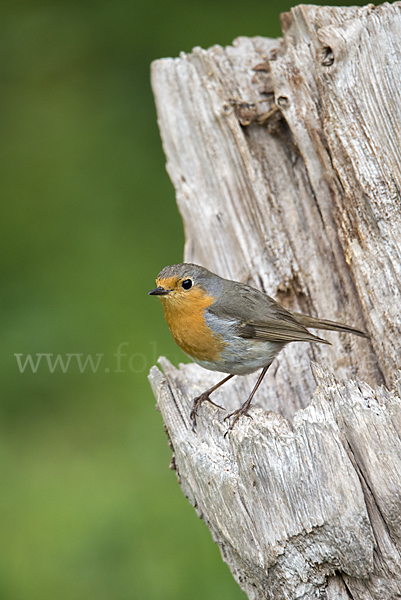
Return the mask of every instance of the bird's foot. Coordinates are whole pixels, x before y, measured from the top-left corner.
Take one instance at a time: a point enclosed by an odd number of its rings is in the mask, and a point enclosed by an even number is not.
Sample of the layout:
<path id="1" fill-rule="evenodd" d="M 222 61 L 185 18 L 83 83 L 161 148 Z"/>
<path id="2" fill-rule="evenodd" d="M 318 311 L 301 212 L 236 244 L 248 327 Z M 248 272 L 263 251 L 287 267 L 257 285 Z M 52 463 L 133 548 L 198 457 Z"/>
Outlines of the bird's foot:
<path id="1" fill-rule="evenodd" d="M 196 419 L 198 412 L 199 408 L 203 402 L 207 401 L 217 408 L 224 410 L 224 408 L 214 402 L 210 398 L 210 392 L 206 391 L 199 396 L 194 398 L 193 405 L 190 415 L 190 419 L 192 420 L 192 431 L 195 432 L 196 423 Z"/>
<path id="2" fill-rule="evenodd" d="M 229 414 L 224 418 L 224 422 L 232 417 L 234 417 L 232 422 L 231 424 L 224 435 L 224 439 L 230 431 L 232 431 L 235 425 L 239 420 L 241 416 L 246 416 L 251 419 L 252 419 L 252 417 L 248 412 L 251 406 L 251 404 L 247 402 L 245 402 L 240 408 Z"/>

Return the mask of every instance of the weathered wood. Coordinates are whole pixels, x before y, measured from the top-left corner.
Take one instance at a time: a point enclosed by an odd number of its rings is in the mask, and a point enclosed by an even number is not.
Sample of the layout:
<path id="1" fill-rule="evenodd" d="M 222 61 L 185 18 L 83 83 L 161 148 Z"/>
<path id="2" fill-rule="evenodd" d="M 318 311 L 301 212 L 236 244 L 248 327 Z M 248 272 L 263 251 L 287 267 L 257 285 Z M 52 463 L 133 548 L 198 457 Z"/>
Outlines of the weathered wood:
<path id="1" fill-rule="evenodd" d="M 202 264 L 219 274 L 253 284 L 293 309 L 368 329 L 372 341 L 326 331 L 333 346 L 290 344 L 274 363 L 256 397 L 251 420 L 243 418 L 226 439 L 222 412 L 208 405 L 201 408 L 196 435 L 190 430 L 189 413 L 192 399 L 220 377 L 191 364 L 175 369 L 164 359 L 164 375 L 154 366 L 150 378 L 171 441 L 182 489 L 210 529 L 237 581 L 251 598 L 353 598 L 385 600 L 401 597 L 401 413 L 400 392 L 376 386 L 385 383 L 389 389 L 401 363 L 401 172 L 400 168 L 401 76 L 401 4 L 344 8 L 299 6 L 282 16 L 283 40 L 238 38 L 230 48 L 195 49 L 191 54 L 153 63 L 152 78 L 168 171 L 175 187 L 186 234 L 185 260 Z M 234 379 L 216 393 L 216 402 L 234 409 L 245 399 L 255 375 Z"/>
<path id="2" fill-rule="evenodd" d="M 184 493 L 208 526 L 235 578 L 250 598 L 320 598 L 325 590 L 329 599 L 341 599 L 345 588 L 352 598 L 385 600 L 400 597 L 401 473 L 401 405 L 399 393 L 379 388 L 376 394 L 365 384 L 338 380 L 326 370 L 314 364 L 314 372 L 318 387 L 309 406 L 295 415 L 292 424 L 279 414 L 259 408 L 252 409 L 252 419 L 243 419 L 227 438 L 223 412 L 209 405 L 204 407 L 195 434 L 191 428 L 189 414 L 193 397 L 218 378 L 215 373 L 206 373 L 196 365 L 181 366 L 178 371 L 165 359 L 161 359 L 164 375 L 154 366 L 151 373 L 151 381 L 174 452 L 174 463 Z M 239 379 L 227 385 L 229 391 L 217 390 L 215 400 L 232 408 L 244 390 Z M 326 578 L 338 572 L 329 585 Z"/>

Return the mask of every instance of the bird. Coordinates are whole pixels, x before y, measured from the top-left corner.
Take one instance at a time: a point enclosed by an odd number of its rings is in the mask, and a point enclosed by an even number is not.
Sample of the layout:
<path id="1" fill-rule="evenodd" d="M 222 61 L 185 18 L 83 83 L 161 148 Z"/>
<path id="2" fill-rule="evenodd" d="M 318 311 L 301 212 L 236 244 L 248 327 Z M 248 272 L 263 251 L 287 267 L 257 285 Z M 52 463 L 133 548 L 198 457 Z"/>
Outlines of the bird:
<path id="1" fill-rule="evenodd" d="M 236 375 L 247 375 L 262 369 L 250 394 L 241 407 L 226 416 L 224 420 L 232 418 L 227 434 L 235 425 L 241 417 L 248 414 L 254 396 L 271 364 L 282 349 L 290 342 L 316 342 L 326 344 L 331 343 L 309 332 L 307 328 L 345 332 L 369 339 L 369 334 L 356 328 L 330 320 L 316 318 L 289 310 L 260 290 L 239 282 L 222 278 L 202 266 L 191 263 L 180 263 L 164 267 L 156 279 L 156 288 L 147 293 L 160 298 L 168 326 L 177 345 L 195 362 L 206 369 L 229 374 L 225 378 L 195 398 L 190 415 L 193 432 L 195 430 L 199 408 L 206 401 L 217 407 L 222 408 L 210 399 L 211 394 Z"/>

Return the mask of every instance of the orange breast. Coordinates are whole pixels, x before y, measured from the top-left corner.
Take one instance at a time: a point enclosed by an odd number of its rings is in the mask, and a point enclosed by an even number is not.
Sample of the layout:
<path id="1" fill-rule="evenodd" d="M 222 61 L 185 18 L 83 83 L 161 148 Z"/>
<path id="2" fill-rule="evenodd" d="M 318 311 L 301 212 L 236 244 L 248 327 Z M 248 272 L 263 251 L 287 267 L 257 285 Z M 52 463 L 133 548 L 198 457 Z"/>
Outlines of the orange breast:
<path id="1" fill-rule="evenodd" d="M 204 310 L 213 303 L 214 298 L 206 295 L 202 290 L 194 289 L 184 297 L 182 295 L 161 297 L 166 320 L 176 343 L 185 353 L 196 360 L 209 361 L 219 360 L 221 352 L 225 345 L 222 336 L 218 334 L 214 334 L 210 328 L 206 325 L 204 318 Z"/>

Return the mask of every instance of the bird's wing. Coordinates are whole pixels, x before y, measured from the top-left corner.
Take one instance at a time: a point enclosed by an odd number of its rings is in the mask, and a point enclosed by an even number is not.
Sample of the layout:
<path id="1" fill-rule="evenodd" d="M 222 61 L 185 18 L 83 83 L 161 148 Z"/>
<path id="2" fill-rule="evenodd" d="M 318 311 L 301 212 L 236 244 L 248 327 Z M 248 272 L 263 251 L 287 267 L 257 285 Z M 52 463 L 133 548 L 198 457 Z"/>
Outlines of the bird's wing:
<path id="1" fill-rule="evenodd" d="M 330 344 L 330 342 L 312 334 L 306 328 L 294 321 L 284 320 L 277 318 L 264 318 L 261 320 L 244 322 L 239 325 L 237 331 L 238 335 L 246 339 L 252 339 L 266 341 L 286 343 L 295 341 L 314 342 L 318 342 Z"/>
<path id="2" fill-rule="evenodd" d="M 311 341 L 329 344 L 327 341 L 312 334 L 298 321 L 293 317 L 292 313 L 265 294 L 249 286 L 235 284 L 231 293 L 227 294 L 223 300 L 217 300 L 208 308 L 209 312 L 222 319 L 235 320 L 237 324 L 237 335 L 243 338 L 283 343 L 288 343 L 294 341 Z"/>

